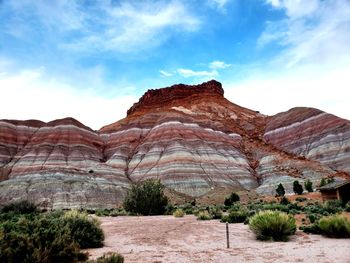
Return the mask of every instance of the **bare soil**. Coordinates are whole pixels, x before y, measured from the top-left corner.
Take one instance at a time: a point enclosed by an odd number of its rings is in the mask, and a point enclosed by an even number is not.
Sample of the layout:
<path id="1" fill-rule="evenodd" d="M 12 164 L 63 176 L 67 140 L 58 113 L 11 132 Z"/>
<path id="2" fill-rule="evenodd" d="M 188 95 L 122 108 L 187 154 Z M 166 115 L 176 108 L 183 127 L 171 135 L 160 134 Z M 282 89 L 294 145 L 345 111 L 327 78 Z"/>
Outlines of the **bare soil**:
<path id="1" fill-rule="evenodd" d="M 247 225 L 241 224 L 229 224 L 231 248 L 226 248 L 226 225 L 217 220 L 199 221 L 193 216 L 186 216 L 182 218 L 177 218 L 170 216 L 126 217 L 105 217 L 99 218 L 106 236 L 105 247 L 87 250 L 93 259 L 107 252 L 117 252 L 125 256 L 125 262 L 178 262 L 221 262 L 285 262 L 350 263 L 350 239 L 332 239 L 317 235 L 308 235 L 300 231 L 287 242 L 265 242 L 256 240 L 254 235 L 249 229 Z"/>

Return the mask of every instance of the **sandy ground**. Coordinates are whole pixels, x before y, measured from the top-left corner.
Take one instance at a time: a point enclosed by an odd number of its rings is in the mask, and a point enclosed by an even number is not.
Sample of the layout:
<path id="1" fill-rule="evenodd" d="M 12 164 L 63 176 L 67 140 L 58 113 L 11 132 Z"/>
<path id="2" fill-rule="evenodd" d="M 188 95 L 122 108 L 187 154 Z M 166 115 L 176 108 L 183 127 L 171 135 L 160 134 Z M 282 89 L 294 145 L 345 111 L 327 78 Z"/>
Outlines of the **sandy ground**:
<path id="1" fill-rule="evenodd" d="M 182 218 L 175 218 L 171 216 L 154 216 L 150 217 L 109 217 L 99 218 L 106 236 L 104 248 L 87 250 L 93 259 L 107 252 L 118 252 L 124 256 L 126 263 L 131 262 L 206 262 L 285 262 L 350 263 L 350 239 L 335 239 L 327 238 L 317 235 L 308 235 L 300 231 L 288 242 L 264 242 L 255 240 L 255 236 L 245 224 L 229 224 L 231 248 L 226 248 L 226 226 L 217 220 L 205 221 L 197 221 L 194 216 L 186 216 Z"/>

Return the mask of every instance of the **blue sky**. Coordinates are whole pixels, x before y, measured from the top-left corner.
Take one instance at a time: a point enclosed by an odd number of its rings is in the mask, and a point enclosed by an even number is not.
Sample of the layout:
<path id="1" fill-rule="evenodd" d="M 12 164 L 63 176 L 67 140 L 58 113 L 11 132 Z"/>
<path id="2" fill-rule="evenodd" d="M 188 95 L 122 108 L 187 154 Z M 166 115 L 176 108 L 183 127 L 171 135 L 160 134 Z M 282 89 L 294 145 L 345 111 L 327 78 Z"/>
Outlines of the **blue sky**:
<path id="1" fill-rule="evenodd" d="M 148 89 L 168 86 L 178 83 L 197 84 L 214 78 L 223 83 L 226 98 L 240 105 L 269 114 L 287 110 L 295 106 L 307 106 L 316 107 L 350 120 L 350 108 L 348 104 L 350 96 L 350 0 L 189 0 L 158 1 L 76 0 L 0 0 L 0 89 L 1 95 L 0 118 L 50 120 L 71 116 L 96 129 L 125 117 L 126 110 Z"/>

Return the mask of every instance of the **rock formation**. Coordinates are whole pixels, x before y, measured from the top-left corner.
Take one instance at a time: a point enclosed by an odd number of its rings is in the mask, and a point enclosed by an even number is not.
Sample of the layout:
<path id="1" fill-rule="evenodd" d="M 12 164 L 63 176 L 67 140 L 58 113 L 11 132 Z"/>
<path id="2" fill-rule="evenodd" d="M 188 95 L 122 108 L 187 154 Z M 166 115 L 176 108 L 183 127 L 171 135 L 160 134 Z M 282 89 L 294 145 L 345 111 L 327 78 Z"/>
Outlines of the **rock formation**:
<path id="1" fill-rule="evenodd" d="M 195 86 L 179 85 L 157 90 L 149 90 L 128 110 L 126 118 L 104 127 L 96 132 L 71 118 L 62 119 L 47 123 L 32 120 L 26 121 L 0 120 L 0 204 L 20 199 L 29 199 L 46 208 L 78 207 L 95 208 L 110 208 L 120 204 L 130 183 L 150 178 L 158 178 L 174 193 L 194 198 L 221 193 L 223 189 L 238 190 L 254 190 L 259 193 L 273 194 L 277 184 L 282 182 L 289 191 L 292 183 L 296 179 L 303 181 L 307 179 L 317 182 L 323 177 L 336 176 L 349 177 L 350 169 L 350 122 L 315 109 L 307 108 L 298 108 L 272 116 L 266 116 L 254 111 L 241 107 L 226 100 L 220 82 L 212 81 Z"/>

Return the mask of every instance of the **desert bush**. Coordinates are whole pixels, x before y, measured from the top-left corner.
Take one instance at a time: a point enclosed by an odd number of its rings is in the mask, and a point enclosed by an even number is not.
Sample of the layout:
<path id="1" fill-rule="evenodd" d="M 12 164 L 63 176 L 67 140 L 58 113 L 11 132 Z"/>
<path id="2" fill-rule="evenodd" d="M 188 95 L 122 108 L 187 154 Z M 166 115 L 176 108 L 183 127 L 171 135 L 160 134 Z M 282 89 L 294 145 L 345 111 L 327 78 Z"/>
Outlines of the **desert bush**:
<path id="1" fill-rule="evenodd" d="M 296 226 L 295 219 L 289 216 L 285 213 L 280 212 L 276 211 L 271 211 L 262 211 L 253 216 L 249 221 L 249 226 L 251 230 L 255 233 L 257 239 L 262 240 L 286 241 L 288 240 L 289 236 L 294 234 L 296 230 Z"/>
<path id="2" fill-rule="evenodd" d="M 347 212 L 350 212 L 350 203 L 349 201 L 346 205 L 344 210 Z"/>
<path id="3" fill-rule="evenodd" d="M 185 214 L 185 212 L 181 209 L 176 209 L 173 214 L 174 217 L 183 217 Z"/>
<path id="4" fill-rule="evenodd" d="M 87 213 L 82 213 L 75 210 L 66 213 L 63 217 L 64 222 L 67 226 L 70 232 L 70 235 L 77 244 L 82 248 L 94 248 L 103 246 L 104 234 L 97 219 L 90 217 L 88 217 Z"/>
<path id="5" fill-rule="evenodd" d="M 309 180 L 308 180 L 304 182 L 304 186 L 305 190 L 307 190 L 309 192 L 313 192 L 313 183 Z"/>
<path id="6" fill-rule="evenodd" d="M 281 183 L 277 186 L 276 191 L 276 196 L 284 196 L 285 194 L 285 190 L 282 184 Z"/>
<path id="7" fill-rule="evenodd" d="M 290 204 L 290 201 L 287 199 L 289 198 L 287 198 L 284 196 L 283 196 L 280 201 L 279 203 L 282 205 L 286 205 Z"/>
<path id="8" fill-rule="evenodd" d="M 97 220 L 90 217 L 85 213 L 74 210 L 65 213 L 61 211 L 47 213 L 43 214 L 37 213 L 25 214 L 19 215 L 12 212 L 2 213 L 0 219 L 0 262 L 39 262 L 43 263 L 56 262 L 79 262 L 87 259 L 87 254 L 79 252 L 81 248 L 102 246 L 103 233 L 99 226 Z"/>
<path id="9" fill-rule="evenodd" d="M 208 220 L 212 219 L 212 218 L 208 211 L 206 210 L 202 211 L 200 211 L 197 216 L 197 220 Z"/>
<path id="10" fill-rule="evenodd" d="M 298 202 L 303 202 L 307 200 L 307 198 L 301 197 L 297 197 L 295 200 Z"/>
<path id="11" fill-rule="evenodd" d="M 124 261 L 124 257 L 121 255 L 117 253 L 107 253 L 100 257 L 95 260 L 90 260 L 86 262 L 88 263 L 123 263 Z"/>
<path id="12" fill-rule="evenodd" d="M 303 192 L 303 188 L 301 184 L 300 184 L 298 180 L 295 180 L 293 183 L 293 190 L 295 194 L 301 195 Z"/>
<path id="13" fill-rule="evenodd" d="M 226 197 L 224 203 L 225 206 L 230 206 L 234 204 L 236 202 L 240 201 L 240 198 L 238 194 L 234 192 L 233 192 L 229 195 L 231 196 Z"/>
<path id="14" fill-rule="evenodd" d="M 232 211 L 228 214 L 227 218 L 227 222 L 232 223 L 244 223 L 248 216 L 248 212 L 246 211 L 241 210 L 239 211 Z"/>
<path id="15" fill-rule="evenodd" d="M 350 220 L 344 216 L 340 215 L 332 215 L 334 216 L 324 217 L 319 220 L 318 225 L 321 234 L 329 237 L 342 238 L 350 238 Z"/>
<path id="16" fill-rule="evenodd" d="M 164 195 L 163 191 L 164 187 L 159 180 L 148 179 L 142 182 L 133 185 L 132 187 L 128 192 L 126 197 L 124 201 L 124 207 L 126 211 L 138 214 L 147 215 L 160 215 L 166 213 L 166 207 L 168 203 L 168 198 Z"/>
<path id="17" fill-rule="evenodd" d="M 307 218 L 309 219 L 310 223 L 314 223 L 321 218 L 320 217 L 318 214 L 307 214 Z"/>
<path id="18" fill-rule="evenodd" d="M 209 213 L 213 219 L 221 219 L 223 213 L 221 209 L 219 207 L 215 206 L 210 206 L 208 210 L 209 212 Z"/>
<path id="19" fill-rule="evenodd" d="M 1 211 L 3 213 L 13 212 L 17 214 L 28 214 L 38 212 L 37 207 L 32 203 L 28 201 L 21 201 L 17 202 L 11 203 L 2 208 Z"/>
<path id="20" fill-rule="evenodd" d="M 88 259 L 87 258 L 86 254 L 80 252 L 79 246 L 71 236 L 71 232 L 68 227 L 61 218 L 54 215 L 37 215 L 34 220 L 23 217 L 19 217 L 17 221 L 9 221 L 1 222 L 0 229 L 0 258 L 0 262 L 6 262 L 10 263 L 19 262 L 40 262 L 44 263 L 55 262 L 74 262 Z"/>
<path id="21" fill-rule="evenodd" d="M 341 212 L 343 210 L 342 206 L 342 202 L 338 200 L 330 200 L 326 202 L 325 202 L 323 206 L 324 211 L 329 212 L 327 213 L 333 214 Z"/>
<path id="22" fill-rule="evenodd" d="M 299 229 L 306 233 L 316 234 L 320 234 L 320 230 L 318 224 L 315 223 L 315 224 L 301 226 Z"/>

